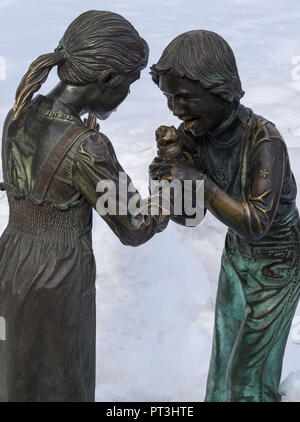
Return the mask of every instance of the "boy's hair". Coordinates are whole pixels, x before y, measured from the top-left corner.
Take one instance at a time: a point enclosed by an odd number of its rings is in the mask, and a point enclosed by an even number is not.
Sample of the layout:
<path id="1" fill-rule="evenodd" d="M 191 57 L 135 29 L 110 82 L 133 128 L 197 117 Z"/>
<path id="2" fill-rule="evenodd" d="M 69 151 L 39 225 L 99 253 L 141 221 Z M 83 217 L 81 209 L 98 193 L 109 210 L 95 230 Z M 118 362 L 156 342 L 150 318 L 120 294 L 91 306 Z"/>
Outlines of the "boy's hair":
<path id="1" fill-rule="evenodd" d="M 167 73 L 169 70 L 173 70 L 179 77 L 185 77 L 200 82 L 201 86 L 220 96 L 227 101 L 234 101 L 238 102 L 244 94 L 238 72 L 234 55 L 232 50 L 228 43 L 220 36 L 214 32 L 203 30 L 194 30 L 182 34 L 177 37 L 167 46 L 158 62 L 151 67 L 151 73 L 153 81 L 157 84 L 159 83 L 159 75 Z"/>

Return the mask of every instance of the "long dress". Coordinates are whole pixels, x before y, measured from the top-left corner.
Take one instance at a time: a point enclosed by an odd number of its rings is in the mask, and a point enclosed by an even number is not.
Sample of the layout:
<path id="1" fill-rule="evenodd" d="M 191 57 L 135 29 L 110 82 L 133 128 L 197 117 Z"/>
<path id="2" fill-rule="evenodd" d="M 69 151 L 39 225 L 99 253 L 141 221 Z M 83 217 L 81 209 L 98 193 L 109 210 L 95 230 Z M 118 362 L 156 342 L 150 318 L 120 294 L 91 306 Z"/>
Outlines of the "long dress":
<path id="1" fill-rule="evenodd" d="M 0 240 L 0 315 L 5 321 L 6 338 L 0 341 L 0 401 L 94 401 L 95 383 L 95 277 L 96 271 L 92 245 L 92 210 L 96 205 L 99 195 L 96 190 L 98 181 L 105 179 L 111 180 L 118 184 L 119 171 L 123 171 L 116 157 L 111 143 L 104 135 L 92 130 L 87 130 L 76 111 L 61 102 L 38 94 L 20 119 L 12 123 L 10 111 L 4 124 L 2 154 L 4 183 L 9 203 L 9 222 Z M 107 215 L 102 217 L 124 244 L 136 246 L 146 241 L 168 225 L 169 216 Z M 72 143 L 67 136 L 73 131 Z"/>

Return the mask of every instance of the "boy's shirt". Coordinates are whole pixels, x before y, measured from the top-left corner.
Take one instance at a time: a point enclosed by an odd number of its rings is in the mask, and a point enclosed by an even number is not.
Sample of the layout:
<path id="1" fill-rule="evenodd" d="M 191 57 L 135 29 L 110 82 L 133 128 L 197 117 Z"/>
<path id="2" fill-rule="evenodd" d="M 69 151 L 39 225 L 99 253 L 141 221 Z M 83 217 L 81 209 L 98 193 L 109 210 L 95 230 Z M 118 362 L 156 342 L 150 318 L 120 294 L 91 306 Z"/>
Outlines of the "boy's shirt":
<path id="1" fill-rule="evenodd" d="M 290 165 L 286 144 L 273 123 L 253 113 L 251 109 L 239 104 L 235 111 L 222 128 L 198 138 L 192 136 L 184 130 L 183 125 L 178 128 L 182 150 L 189 153 L 193 156 L 196 167 L 205 172 L 222 190 L 236 200 L 244 202 L 244 215 L 241 219 L 241 224 L 245 225 L 245 231 L 251 231 L 255 225 L 261 225 L 270 226 L 274 222 L 287 215 L 294 208 L 297 190 L 296 183 Z M 247 169 L 243 177 L 243 168 Z"/>

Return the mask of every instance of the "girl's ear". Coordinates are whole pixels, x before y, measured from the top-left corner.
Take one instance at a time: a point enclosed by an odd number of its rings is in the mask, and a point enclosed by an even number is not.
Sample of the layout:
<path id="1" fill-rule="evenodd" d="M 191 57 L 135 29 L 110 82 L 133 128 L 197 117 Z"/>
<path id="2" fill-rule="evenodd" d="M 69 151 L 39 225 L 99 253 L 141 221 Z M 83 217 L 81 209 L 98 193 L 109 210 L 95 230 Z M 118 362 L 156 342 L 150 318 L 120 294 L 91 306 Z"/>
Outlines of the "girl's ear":
<path id="1" fill-rule="evenodd" d="M 110 73 L 106 75 L 103 79 L 103 81 L 106 85 L 107 84 L 114 78 L 115 74 L 111 72 Z"/>
<path id="2" fill-rule="evenodd" d="M 112 88 L 116 83 L 117 77 L 116 73 L 111 72 L 104 74 L 105 75 L 99 77 L 99 85 L 101 88 L 102 92 L 106 91 L 108 88 Z"/>

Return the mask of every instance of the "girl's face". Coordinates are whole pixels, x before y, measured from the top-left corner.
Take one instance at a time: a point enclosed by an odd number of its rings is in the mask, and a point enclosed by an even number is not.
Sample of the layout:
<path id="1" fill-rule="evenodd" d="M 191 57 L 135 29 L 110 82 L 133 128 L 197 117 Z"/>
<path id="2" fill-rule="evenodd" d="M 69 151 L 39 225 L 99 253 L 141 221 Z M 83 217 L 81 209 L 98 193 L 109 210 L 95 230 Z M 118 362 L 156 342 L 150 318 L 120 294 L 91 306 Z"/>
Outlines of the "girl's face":
<path id="1" fill-rule="evenodd" d="M 112 74 L 105 78 L 100 78 L 97 82 L 90 84 L 89 89 L 86 95 L 86 104 L 88 104 L 85 108 L 83 112 L 92 112 L 99 120 L 104 120 L 108 118 L 126 98 L 130 91 L 130 85 L 140 78 L 140 70 L 126 75 L 120 75 Z M 117 83 L 114 81 L 117 77 Z"/>

